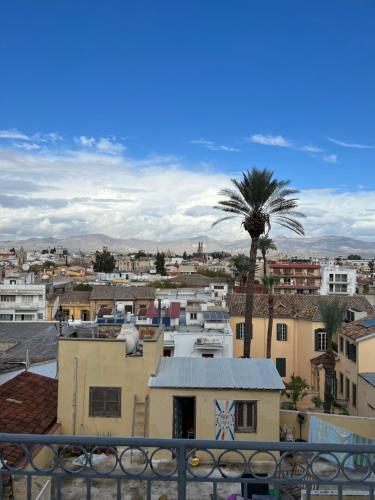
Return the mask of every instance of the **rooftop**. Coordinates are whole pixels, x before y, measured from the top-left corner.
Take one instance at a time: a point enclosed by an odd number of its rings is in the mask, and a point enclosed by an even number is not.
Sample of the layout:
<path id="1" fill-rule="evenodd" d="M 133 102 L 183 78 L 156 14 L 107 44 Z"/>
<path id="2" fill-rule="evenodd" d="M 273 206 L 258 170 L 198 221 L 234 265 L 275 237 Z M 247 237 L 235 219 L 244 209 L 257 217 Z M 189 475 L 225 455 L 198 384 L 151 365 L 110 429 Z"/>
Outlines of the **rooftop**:
<path id="1" fill-rule="evenodd" d="M 91 300 L 117 300 L 115 301 L 124 300 L 140 300 L 144 299 L 147 300 L 151 300 L 155 299 L 155 289 L 150 287 L 137 287 L 115 286 L 97 285 L 93 287 L 91 294 Z"/>
<path id="2" fill-rule="evenodd" d="M 365 317 L 349 323 L 343 323 L 341 330 L 341 333 L 350 338 L 356 340 L 366 337 L 370 335 L 375 335 L 375 314 L 373 310 L 372 313 Z M 371 318 L 374 320 L 370 322 Z"/>
<path id="3" fill-rule="evenodd" d="M 327 296 L 311 295 L 275 295 L 274 306 L 274 316 L 279 317 L 303 319 L 314 321 L 321 321 L 319 309 L 319 301 L 330 302 L 338 298 L 346 303 L 347 308 L 354 308 L 360 311 L 363 311 L 369 314 L 374 313 L 372 306 L 364 296 L 339 296 L 331 295 Z M 228 296 L 227 302 L 231 316 L 244 316 L 246 295 L 238 293 L 233 293 Z M 268 317 L 268 298 L 267 294 L 256 294 L 254 297 L 254 316 L 261 317 Z"/>
<path id="4" fill-rule="evenodd" d="M 58 296 L 60 304 L 70 304 L 74 303 L 81 304 L 89 304 L 90 302 L 91 291 L 70 291 L 62 294 L 56 295 L 54 296 L 52 300 L 56 299 Z"/>
<path id="5" fill-rule="evenodd" d="M 245 389 L 280 390 L 284 389 L 284 385 L 272 360 L 264 359 L 220 358 L 196 358 L 170 357 L 161 359 L 156 375 L 149 378 L 149 387 L 162 388 L 235 389 Z"/>
<path id="6" fill-rule="evenodd" d="M 358 375 L 371 385 L 375 387 L 375 372 L 364 372 L 366 373 L 361 373 Z"/>

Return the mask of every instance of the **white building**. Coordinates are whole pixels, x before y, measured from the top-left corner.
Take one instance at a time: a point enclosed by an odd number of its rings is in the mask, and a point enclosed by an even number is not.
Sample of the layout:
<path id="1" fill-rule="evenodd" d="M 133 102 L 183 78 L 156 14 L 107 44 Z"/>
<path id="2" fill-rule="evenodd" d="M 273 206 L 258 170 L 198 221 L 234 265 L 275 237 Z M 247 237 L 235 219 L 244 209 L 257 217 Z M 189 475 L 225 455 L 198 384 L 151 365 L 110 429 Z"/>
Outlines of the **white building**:
<path id="1" fill-rule="evenodd" d="M 45 285 L 41 285 L 29 284 L 27 278 L 15 277 L 8 277 L 0 286 L 0 321 L 38 321 L 46 319 L 46 289 Z"/>
<path id="2" fill-rule="evenodd" d="M 321 276 L 322 276 L 320 292 L 321 295 L 328 295 L 332 294 L 341 295 L 354 295 L 356 292 L 356 268 L 341 266 L 330 262 L 327 266 L 321 268 Z"/>

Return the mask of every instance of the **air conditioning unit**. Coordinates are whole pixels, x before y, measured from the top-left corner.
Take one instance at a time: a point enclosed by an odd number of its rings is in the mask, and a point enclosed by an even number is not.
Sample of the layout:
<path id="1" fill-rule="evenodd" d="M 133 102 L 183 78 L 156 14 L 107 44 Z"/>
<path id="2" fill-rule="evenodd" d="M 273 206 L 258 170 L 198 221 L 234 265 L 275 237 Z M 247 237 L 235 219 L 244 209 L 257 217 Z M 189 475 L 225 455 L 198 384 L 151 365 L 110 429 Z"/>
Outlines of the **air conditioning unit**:
<path id="1" fill-rule="evenodd" d="M 203 338 L 197 338 L 196 343 L 198 345 L 203 345 L 205 343 L 205 339 Z"/>

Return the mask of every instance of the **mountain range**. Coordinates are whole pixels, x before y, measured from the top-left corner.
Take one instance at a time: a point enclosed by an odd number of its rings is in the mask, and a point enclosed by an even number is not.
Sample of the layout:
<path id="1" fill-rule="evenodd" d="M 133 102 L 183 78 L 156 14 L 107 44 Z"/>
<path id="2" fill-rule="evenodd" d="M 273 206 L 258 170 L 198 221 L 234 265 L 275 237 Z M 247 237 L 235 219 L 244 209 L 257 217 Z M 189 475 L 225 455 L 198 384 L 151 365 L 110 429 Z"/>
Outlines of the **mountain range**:
<path id="1" fill-rule="evenodd" d="M 154 253 L 158 251 L 171 251 L 181 255 L 185 250 L 188 254 L 197 251 L 199 241 L 203 241 L 205 252 L 222 251 L 233 253 L 241 252 L 248 253 L 250 240 L 246 239 L 231 241 L 219 240 L 204 236 L 187 238 L 164 241 L 160 241 L 131 238 L 124 239 L 111 237 L 103 234 L 87 234 L 70 236 L 63 238 L 32 238 L 20 240 L 8 240 L 0 241 L 0 246 L 4 248 L 23 247 L 28 250 L 39 250 L 61 246 L 72 251 L 77 250 L 90 251 L 101 250 L 103 246 L 107 246 L 111 251 L 120 252 L 130 252 L 141 250 Z M 350 254 L 358 254 L 364 257 L 375 258 L 375 242 L 371 242 L 338 236 L 311 237 L 301 237 L 283 237 L 275 238 L 278 252 L 284 252 L 291 256 L 305 257 L 310 256 L 346 256 Z"/>

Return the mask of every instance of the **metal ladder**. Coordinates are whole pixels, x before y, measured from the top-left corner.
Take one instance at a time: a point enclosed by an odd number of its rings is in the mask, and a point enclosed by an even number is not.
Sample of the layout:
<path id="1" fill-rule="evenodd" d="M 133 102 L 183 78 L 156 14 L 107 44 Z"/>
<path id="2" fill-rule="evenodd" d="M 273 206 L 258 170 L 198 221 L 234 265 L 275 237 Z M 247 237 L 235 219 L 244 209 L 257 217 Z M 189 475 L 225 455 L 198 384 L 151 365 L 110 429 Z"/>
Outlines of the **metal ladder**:
<path id="1" fill-rule="evenodd" d="M 134 395 L 133 411 L 132 434 L 133 437 L 147 437 L 149 401 L 149 396 L 147 395 L 144 401 L 138 399 L 136 395 Z"/>

